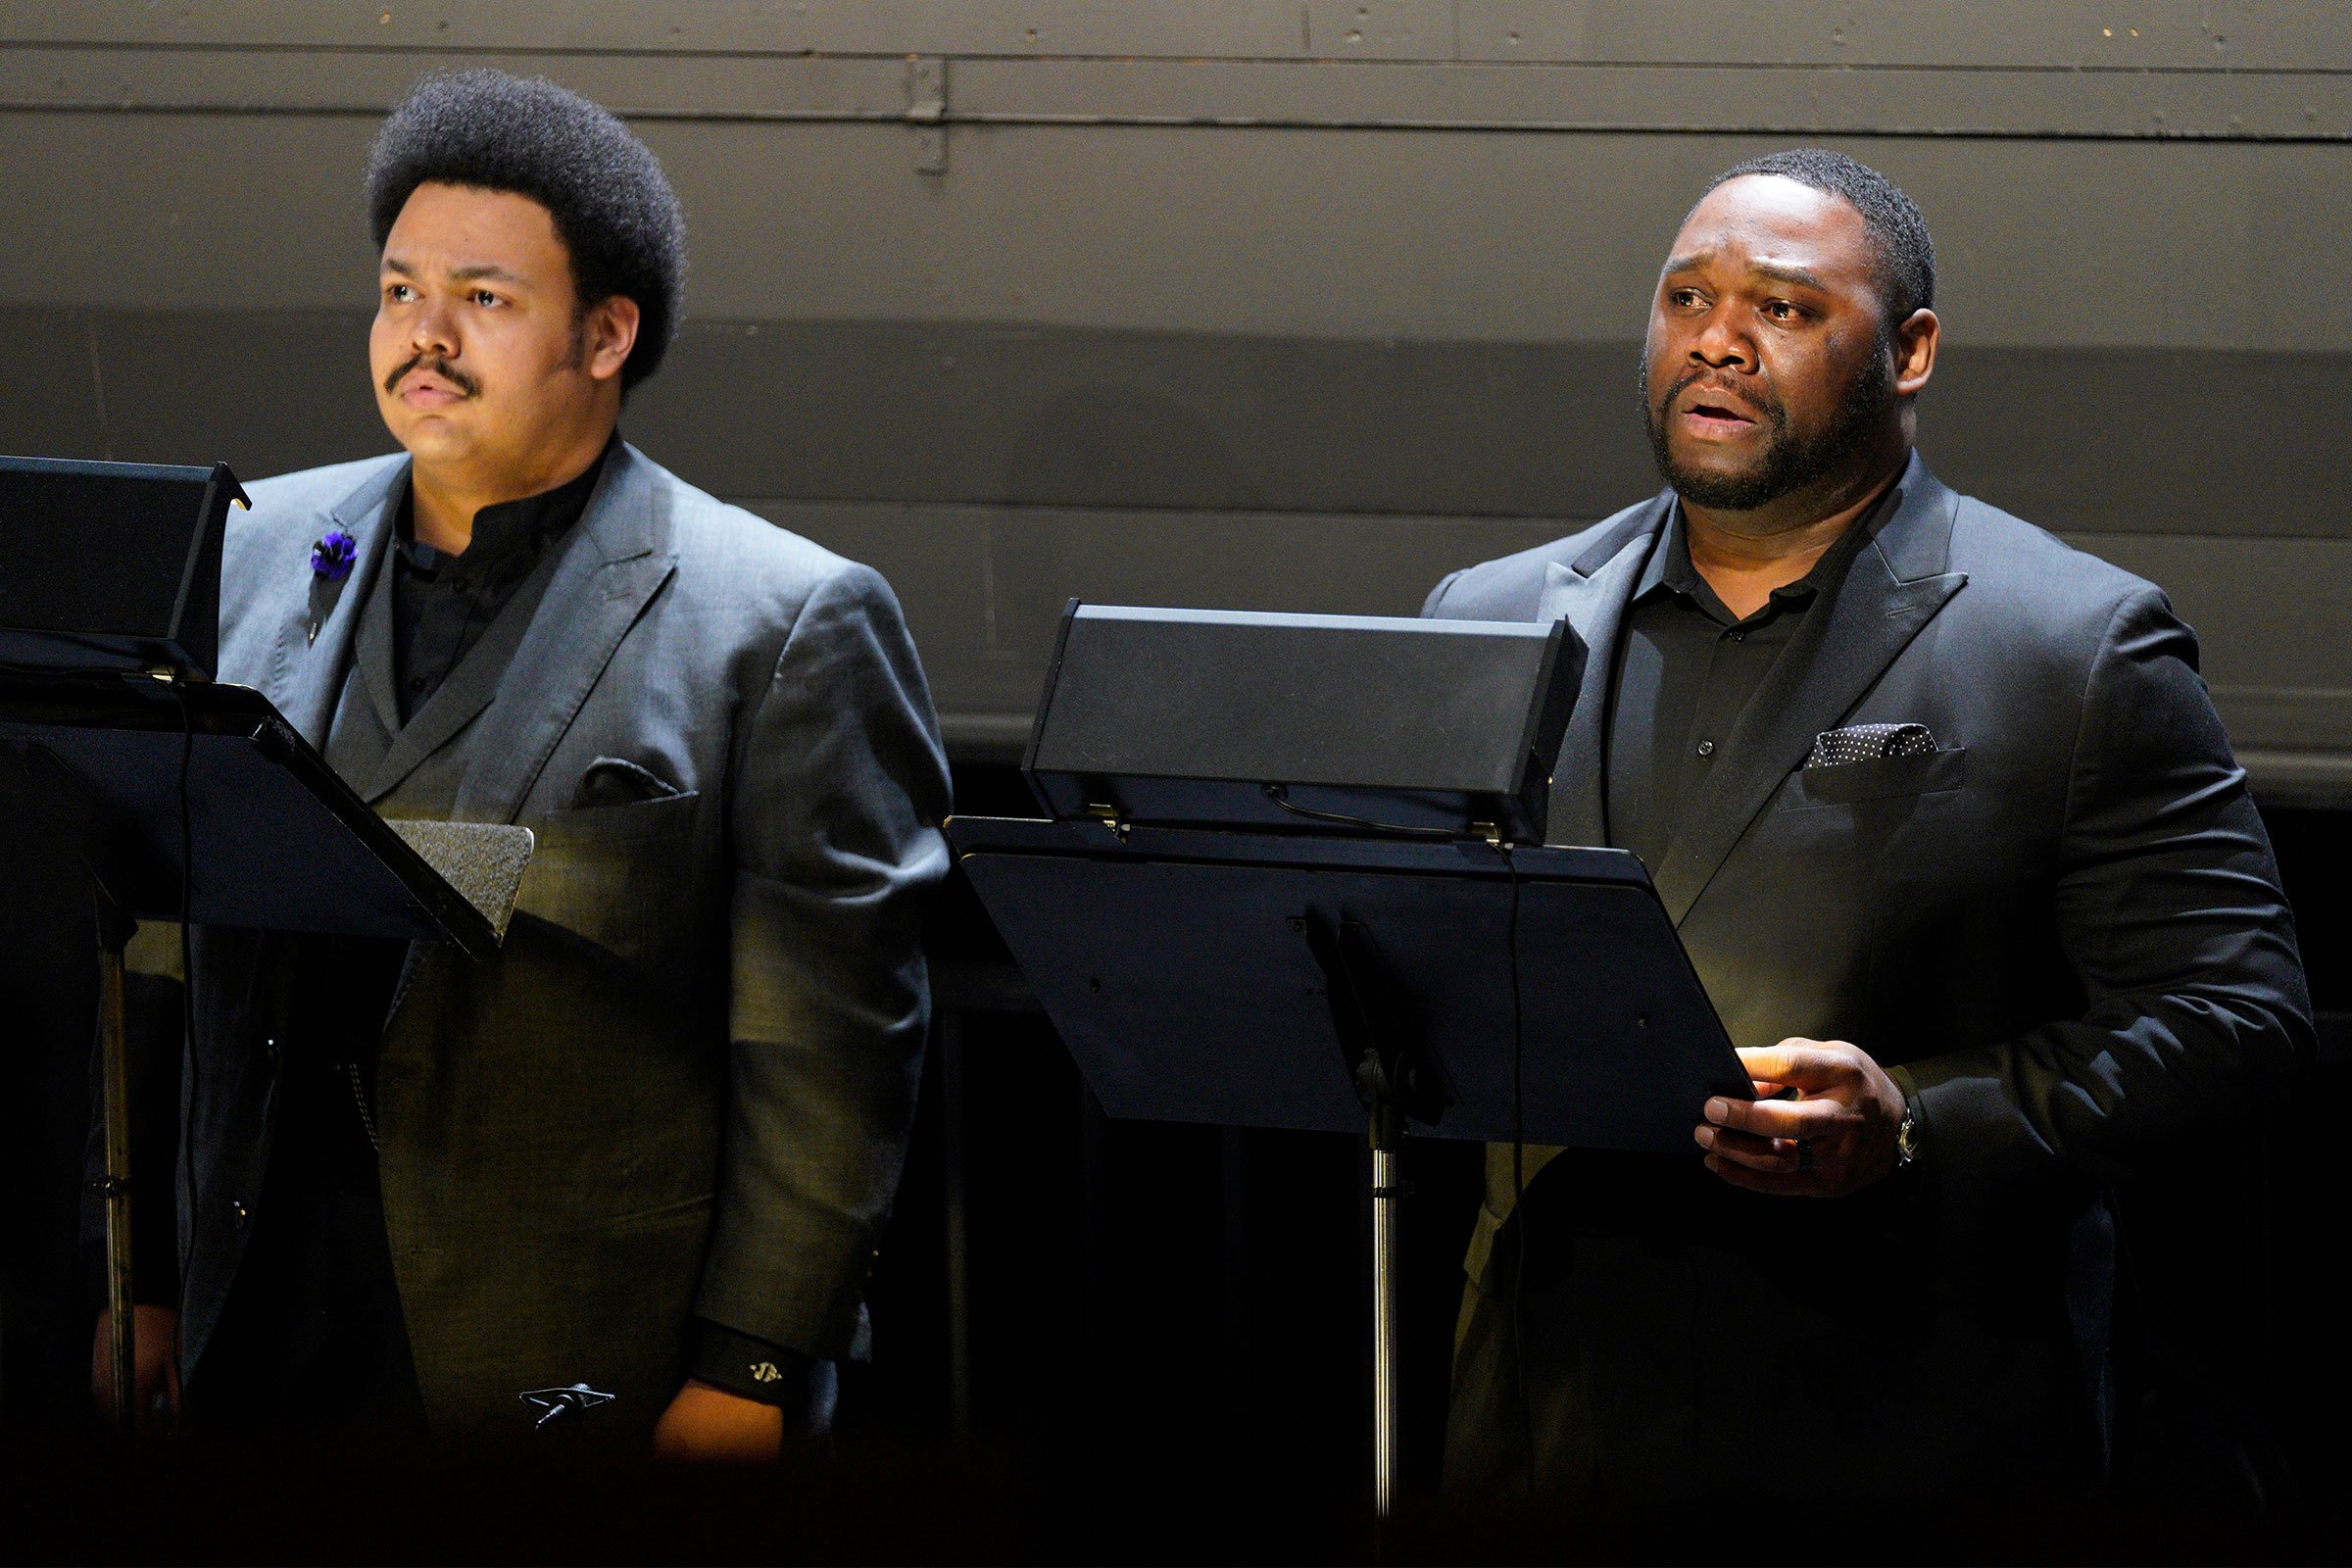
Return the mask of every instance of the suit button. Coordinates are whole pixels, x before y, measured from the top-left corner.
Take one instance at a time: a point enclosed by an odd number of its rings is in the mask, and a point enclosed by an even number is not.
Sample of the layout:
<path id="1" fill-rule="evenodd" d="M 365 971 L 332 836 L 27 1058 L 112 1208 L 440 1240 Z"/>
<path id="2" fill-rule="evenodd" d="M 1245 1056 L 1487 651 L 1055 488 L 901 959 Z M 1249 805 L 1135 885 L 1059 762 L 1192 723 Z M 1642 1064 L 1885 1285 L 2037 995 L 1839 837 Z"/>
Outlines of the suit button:
<path id="1" fill-rule="evenodd" d="M 1696 753 L 1701 759 L 1711 757 L 1716 749 L 1715 743 L 1711 740 L 1702 740 L 1697 744 Z"/>
<path id="2" fill-rule="evenodd" d="M 232 1200 L 229 1206 L 234 1226 L 240 1230 L 246 1227 L 249 1219 L 249 1210 L 246 1204 L 239 1200 Z"/>

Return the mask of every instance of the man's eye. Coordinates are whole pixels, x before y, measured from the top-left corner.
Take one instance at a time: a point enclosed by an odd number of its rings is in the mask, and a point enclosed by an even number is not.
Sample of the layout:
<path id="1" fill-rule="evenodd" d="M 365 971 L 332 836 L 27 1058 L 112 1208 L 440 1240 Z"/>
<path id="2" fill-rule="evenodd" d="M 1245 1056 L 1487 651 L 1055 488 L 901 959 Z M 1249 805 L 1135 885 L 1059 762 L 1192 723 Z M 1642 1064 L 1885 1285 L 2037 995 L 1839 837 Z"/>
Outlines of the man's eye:
<path id="1" fill-rule="evenodd" d="M 1697 291 L 1690 288 L 1679 288 L 1670 291 L 1668 297 L 1670 304 L 1683 308 L 1695 307 L 1699 302 Z"/>
<path id="2" fill-rule="evenodd" d="M 499 296 L 487 289 L 476 289 L 469 296 L 472 303 L 478 306 L 487 307 L 495 306 L 501 303 Z"/>
<path id="3" fill-rule="evenodd" d="M 1788 301 L 1782 300 L 1769 301 L 1765 308 L 1767 314 L 1775 320 L 1785 322 L 1796 319 L 1802 315 L 1800 308 Z"/>
<path id="4" fill-rule="evenodd" d="M 395 283 L 387 286 L 385 293 L 387 300 L 396 303 L 409 303 L 414 297 L 413 290 L 406 284 Z"/>

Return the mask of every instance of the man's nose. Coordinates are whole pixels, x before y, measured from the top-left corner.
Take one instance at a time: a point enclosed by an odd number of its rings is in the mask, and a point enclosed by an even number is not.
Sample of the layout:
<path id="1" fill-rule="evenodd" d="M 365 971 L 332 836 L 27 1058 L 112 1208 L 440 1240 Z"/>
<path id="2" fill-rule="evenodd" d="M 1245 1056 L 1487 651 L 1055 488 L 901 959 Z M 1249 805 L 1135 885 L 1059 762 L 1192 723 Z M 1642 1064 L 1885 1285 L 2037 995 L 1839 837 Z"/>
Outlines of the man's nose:
<path id="1" fill-rule="evenodd" d="M 414 352 L 445 358 L 454 357 L 458 347 L 453 316 L 448 307 L 436 301 L 427 300 L 412 318 L 412 344 Z"/>
<path id="2" fill-rule="evenodd" d="M 1716 368 L 1731 368 L 1753 370 L 1756 364 L 1752 342 L 1743 334 L 1733 329 L 1718 314 L 1704 324 L 1690 343 L 1690 360 Z"/>

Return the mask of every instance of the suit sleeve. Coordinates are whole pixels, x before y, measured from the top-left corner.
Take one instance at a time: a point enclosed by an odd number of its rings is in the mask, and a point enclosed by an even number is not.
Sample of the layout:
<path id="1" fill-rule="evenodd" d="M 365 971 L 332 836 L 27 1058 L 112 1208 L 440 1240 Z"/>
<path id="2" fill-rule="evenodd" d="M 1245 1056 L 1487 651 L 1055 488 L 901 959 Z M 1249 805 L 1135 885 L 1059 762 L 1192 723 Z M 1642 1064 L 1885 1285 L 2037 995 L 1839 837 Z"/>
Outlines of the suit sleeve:
<path id="1" fill-rule="evenodd" d="M 1419 613 L 1424 619 L 1438 616 L 1441 605 L 1463 571 L 1458 569 L 1449 573 L 1438 583 L 1428 596 Z"/>
<path id="2" fill-rule="evenodd" d="M 737 859 L 732 905 L 730 1107 L 712 1241 L 695 1309 L 707 1321 L 821 1358 L 860 1350 L 863 1285 L 900 1178 L 914 1105 L 929 1005 L 919 928 L 925 892 L 945 874 L 948 773 L 925 682 L 894 596 L 875 572 L 851 566 L 818 585 L 796 617 L 750 727 L 731 813 Z"/>
<path id="3" fill-rule="evenodd" d="M 2265 832 L 2198 672 L 2195 640 L 2155 590 L 2141 590 L 2114 612 L 2087 676 L 2070 776 L 2054 898 L 2061 943 L 2084 998 L 2081 1016 L 2052 1021 L 2009 1042 L 1934 1056 L 1893 1072 L 1924 1125 L 1929 1169 L 1949 1200 L 1994 1202 L 2063 1166 L 2103 1184 L 2126 1179 L 2209 1134 L 2216 1115 L 2243 1115 L 2314 1041 L 2310 1005 L 2293 925 Z"/>

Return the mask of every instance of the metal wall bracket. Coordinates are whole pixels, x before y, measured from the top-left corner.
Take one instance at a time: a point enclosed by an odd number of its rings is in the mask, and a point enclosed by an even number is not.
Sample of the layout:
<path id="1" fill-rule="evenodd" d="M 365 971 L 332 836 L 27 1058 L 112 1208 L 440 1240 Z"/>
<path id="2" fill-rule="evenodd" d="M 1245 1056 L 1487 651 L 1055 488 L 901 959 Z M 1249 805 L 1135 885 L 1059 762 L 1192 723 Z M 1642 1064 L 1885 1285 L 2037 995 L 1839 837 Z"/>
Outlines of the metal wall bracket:
<path id="1" fill-rule="evenodd" d="M 937 175 L 945 174 L 948 168 L 948 62 L 941 58 L 915 56 L 908 61 L 906 120 L 915 127 L 915 166 L 918 172 Z"/>

